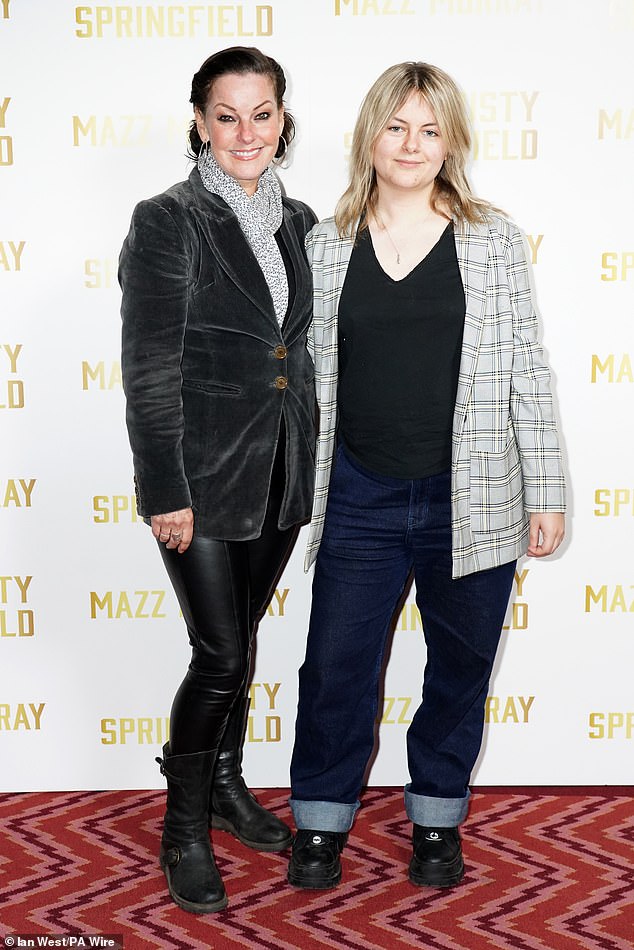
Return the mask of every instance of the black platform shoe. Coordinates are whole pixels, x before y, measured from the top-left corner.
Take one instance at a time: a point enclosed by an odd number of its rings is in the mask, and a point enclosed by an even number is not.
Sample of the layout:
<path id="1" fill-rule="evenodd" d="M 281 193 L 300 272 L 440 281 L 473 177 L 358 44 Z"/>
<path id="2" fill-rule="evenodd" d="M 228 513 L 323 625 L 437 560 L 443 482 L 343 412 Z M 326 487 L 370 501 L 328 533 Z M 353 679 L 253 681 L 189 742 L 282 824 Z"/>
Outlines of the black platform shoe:
<path id="1" fill-rule="evenodd" d="M 459 883 L 464 875 L 464 866 L 461 847 L 461 839 L 457 828 L 432 828 L 413 824 L 413 855 L 409 868 L 409 880 L 417 886 L 450 887 Z"/>
<path id="2" fill-rule="evenodd" d="M 340 856 L 347 839 L 347 833 L 327 832 L 303 829 L 297 831 L 294 842 L 287 876 L 290 884 L 298 888 L 313 889 L 326 889 L 335 887 L 341 881 L 341 865 Z"/>

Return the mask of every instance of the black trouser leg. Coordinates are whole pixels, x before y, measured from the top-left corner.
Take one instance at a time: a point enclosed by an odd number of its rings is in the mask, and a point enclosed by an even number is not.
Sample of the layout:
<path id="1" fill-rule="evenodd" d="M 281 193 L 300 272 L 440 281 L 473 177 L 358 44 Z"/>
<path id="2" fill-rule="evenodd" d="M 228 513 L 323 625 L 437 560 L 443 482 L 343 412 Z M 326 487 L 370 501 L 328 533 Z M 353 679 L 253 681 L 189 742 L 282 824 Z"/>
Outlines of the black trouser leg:
<path id="1" fill-rule="evenodd" d="M 262 850 L 281 850 L 291 842 L 290 832 L 284 824 L 260 806 L 246 788 L 241 772 L 242 748 L 248 712 L 248 693 L 251 644 L 255 628 L 265 611 L 298 533 L 297 526 L 280 532 L 277 525 L 284 489 L 284 440 L 282 432 L 273 470 L 266 514 L 260 538 L 244 542 L 224 541 L 201 537 L 195 533 L 190 548 L 182 555 L 161 545 L 161 553 L 184 616 L 192 649 L 192 657 L 187 673 L 174 698 L 170 722 L 170 750 L 172 755 L 185 755 L 219 748 L 211 804 L 214 826 L 229 830 L 247 845 Z"/>
<path id="2" fill-rule="evenodd" d="M 244 683 L 232 708 L 219 751 L 212 790 L 210 813 L 212 827 L 229 831 L 250 848 L 265 851 L 279 851 L 290 845 L 292 838 L 290 829 L 275 816 L 263 808 L 249 791 L 242 776 L 242 751 L 250 704 L 248 696 L 249 676 L 248 670 Z M 278 471 L 274 470 L 267 514 L 260 538 L 247 543 L 250 580 L 250 620 L 252 637 L 272 597 L 277 582 L 294 544 L 299 529 L 295 527 L 282 532 L 277 529 L 277 515 L 283 492 L 283 479 Z M 278 452 L 276 470 L 283 460 Z"/>
<path id="3" fill-rule="evenodd" d="M 219 747 L 234 700 L 247 694 L 251 641 L 255 627 L 265 611 L 297 535 L 298 527 L 278 530 L 278 518 L 284 490 L 284 435 L 282 431 L 272 473 L 267 509 L 261 533 L 257 539 L 243 542 L 225 541 L 202 537 L 195 532 L 192 542 L 184 555 L 159 544 L 161 554 L 184 616 L 192 649 L 192 656 L 188 671 L 174 698 L 170 724 L 170 746 L 172 754 L 187 754 Z"/>
<path id="4" fill-rule="evenodd" d="M 173 701 L 170 722 L 170 750 L 175 755 L 195 753 L 218 747 L 233 703 L 243 683 L 248 669 L 250 639 L 249 580 L 247 556 L 245 546 L 201 537 L 195 534 L 189 549 L 182 555 L 161 545 L 161 552 L 186 623 L 192 652 L 190 665 Z"/>

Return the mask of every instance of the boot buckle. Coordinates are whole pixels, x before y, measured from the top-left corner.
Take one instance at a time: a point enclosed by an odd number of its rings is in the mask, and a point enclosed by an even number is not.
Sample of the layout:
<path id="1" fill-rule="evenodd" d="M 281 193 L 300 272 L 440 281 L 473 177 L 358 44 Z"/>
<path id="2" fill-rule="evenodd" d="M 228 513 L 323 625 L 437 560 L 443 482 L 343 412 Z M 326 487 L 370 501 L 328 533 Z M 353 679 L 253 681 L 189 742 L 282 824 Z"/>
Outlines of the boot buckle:
<path id="1" fill-rule="evenodd" d="M 161 863 L 171 867 L 175 867 L 181 860 L 182 856 L 180 848 L 176 846 L 166 849 L 163 854 Z"/>

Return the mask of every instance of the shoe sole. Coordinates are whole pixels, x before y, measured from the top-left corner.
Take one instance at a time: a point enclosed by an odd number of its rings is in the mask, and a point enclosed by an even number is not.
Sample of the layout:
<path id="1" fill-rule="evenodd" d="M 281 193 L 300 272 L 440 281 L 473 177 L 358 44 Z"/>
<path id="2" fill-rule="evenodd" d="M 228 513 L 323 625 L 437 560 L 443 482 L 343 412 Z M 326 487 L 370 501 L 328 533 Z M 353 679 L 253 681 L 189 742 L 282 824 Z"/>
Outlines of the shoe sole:
<path id="1" fill-rule="evenodd" d="M 408 875 L 409 881 L 416 886 L 423 886 L 441 888 L 446 888 L 458 885 L 464 876 L 464 863 L 461 857 L 456 865 L 445 868 L 429 868 L 426 873 L 417 873 L 410 867 Z"/>
<path id="2" fill-rule="evenodd" d="M 264 852 L 279 852 L 285 850 L 291 846 L 293 840 L 293 836 L 290 832 L 286 838 L 279 842 L 258 842 L 248 839 L 241 835 L 235 827 L 227 820 L 213 814 L 210 827 L 213 829 L 226 831 L 232 835 L 243 844 L 253 850 Z"/>
<path id="3" fill-rule="evenodd" d="M 302 889 L 327 890 L 335 887 L 341 882 L 341 871 L 332 877 L 327 879 L 323 877 L 310 880 L 310 876 L 304 872 L 296 875 L 290 869 L 287 875 L 288 882 L 291 886 Z"/>

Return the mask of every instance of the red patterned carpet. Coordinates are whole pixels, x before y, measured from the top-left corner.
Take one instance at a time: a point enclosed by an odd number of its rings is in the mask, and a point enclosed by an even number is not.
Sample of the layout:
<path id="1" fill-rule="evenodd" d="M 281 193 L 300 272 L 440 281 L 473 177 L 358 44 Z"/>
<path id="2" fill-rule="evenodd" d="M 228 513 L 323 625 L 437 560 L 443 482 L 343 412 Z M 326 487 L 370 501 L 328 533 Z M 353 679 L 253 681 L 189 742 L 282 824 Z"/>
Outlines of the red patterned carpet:
<path id="1" fill-rule="evenodd" d="M 285 882 L 286 855 L 254 854 L 223 832 L 214 832 L 214 847 L 230 900 L 227 910 L 203 917 L 188 915 L 170 902 L 156 857 L 163 802 L 162 792 L 37 793 L 0 795 L 0 933 L 9 947 L 8 934 L 71 935 L 122 934 L 125 950 L 148 948 L 213 948 L 217 950 L 412 950 L 632 950 L 634 946 L 634 801 L 628 789 L 492 789 L 476 791 L 463 837 L 467 871 L 464 883 L 454 890 L 420 889 L 408 884 L 409 828 L 402 811 L 402 791 L 394 789 L 369 789 L 344 855 L 343 883 L 337 890 L 319 893 L 292 889 Z M 286 790 L 265 790 L 258 798 L 288 819 Z"/>

